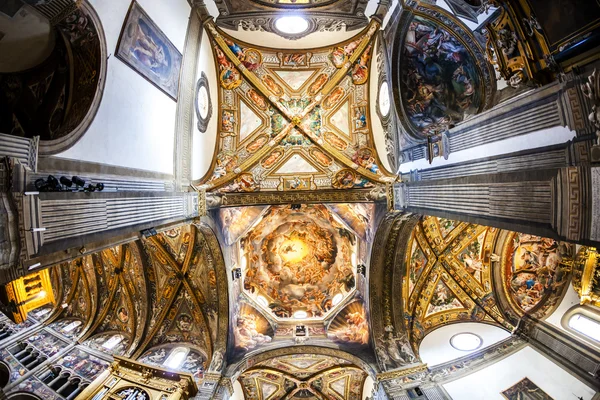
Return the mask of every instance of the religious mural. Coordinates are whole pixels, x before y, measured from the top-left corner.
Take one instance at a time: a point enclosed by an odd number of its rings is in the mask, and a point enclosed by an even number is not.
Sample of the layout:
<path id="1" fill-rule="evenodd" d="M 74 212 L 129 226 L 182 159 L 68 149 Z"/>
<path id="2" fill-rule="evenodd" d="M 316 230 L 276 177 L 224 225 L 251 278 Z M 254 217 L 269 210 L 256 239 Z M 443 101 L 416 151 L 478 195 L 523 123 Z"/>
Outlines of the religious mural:
<path id="1" fill-rule="evenodd" d="M 276 317 L 285 319 L 294 318 L 295 313 L 300 312 L 308 318 L 321 318 L 333 308 L 332 298 L 338 294 L 347 297 L 355 289 L 356 236 L 337 221 L 326 207 L 321 205 L 308 206 L 304 205 L 298 210 L 293 210 L 288 206 L 272 206 L 263 216 L 260 222 L 241 240 L 240 245 L 246 267 L 244 271 L 244 288 L 251 298 L 261 298 L 267 309 Z"/>
<path id="2" fill-rule="evenodd" d="M 216 158 L 207 175 L 197 183 L 205 186 L 207 190 L 217 190 L 223 193 L 242 192 L 363 188 L 385 183 L 393 177 L 382 166 L 370 128 L 368 106 L 369 96 L 368 83 L 374 36 L 377 26 L 373 24 L 355 37 L 333 49 L 318 49 L 299 54 L 264 48 L 257 49 L 230 37 L 210 23 L 206 29 L 210 33 L 217 66 L 220 72 L 219 105 L 223 119 L 215 150 Z M 306 161 L 304 170 L 295 171 L 297 176 L 281 177 L 280 169 L 295 154 Z M 351 74 L 346 75 L 339 71 L 341 61 L 350 63 Z M 359 164 L 357 169 L 344 170 L 351 163 Z"/>
<path id="3" fill-rule="evenodd" d="M 573 256 L 571 246 L 565 243 L 558 242 L 552 239 L 526 234 L 514 233 L 509 239 L 505 248 L 504 277 L 504 282 L 511 298 L 522 311 L 526 312 L 531 310 L 539 304 L 545 297 L 554 292 L 560 291 L 568 279 L 571 268 L 562 264 L 563 259 Z"/>
<path id="4" fill-rule="evenodd" d="M 32 336 L 31 336 L 25 341 L 42 353 L 49 357 L 56 355 L 59 351 L 67 345 L 68 343 L 47 331 L 43 330 L 38 332 Z"/>
<path id="5" fill-rule="evenodd" d="M 236 350 L 245 352 L 253 349 L 263 344 L 270 343 L 274 335 L 273 328 L 266 318 L 258 311 L 253 307 L 243 302 L 239 307 L 239 310 L 236 314 L 232 326 L 234 342 L 234 346 Z"/>
<path id="6" fill-rule="evenodd" d="M 105 332 L 107 333 L 98 334 L 82 343 L 84 345 L 90 348 L 107 354 L 124 356 L 130 345 L 130 338 L 117 332 Z"/>
<path id="7" fill-rule="evenodd" d="M 509 400 L 554 400 L 533 382 L 528 378 L 526 377 L 514 385 L 502 392 L 501 393 L 503 397 Z"/>
<path id="8" fill-rule="evenodd" d="M 403 106 L 413 128 L 424 136 L 445 131 L 459 122 L 468 114 L 475 114 L 481 106 L 480 81 L 477 65 L 471 53 L 457 36 L 443 27 L 438 22 L 419 16 L 414 16 L 407 31 L 403 49 L 401 89 Z"/>
<path id="9" fill-rule="evenodd" d="M 75 348 L 59 359 L 56 363 L 64 368 L 69 370 L 73 375 L 77 375 L 89 381 L 93 381 L 96 377 L 108 367 L 109 363 L 82 350 Z"/>
<path id="10" fill-rule="evenodd" d="M 341 311 L 337 315 L 328 327 L 327 337 L 339 343 L 366 346 L 369 342 L 369 327 L 365 308 L 363 302 L 357 301 L 350 304 Z"/>
<path id="11" fill-rule="evenodd" d="M 441 280 L 439 280 L 433 291 L 426 313 L 426 316 L 440 312 L 455 309 L 460 309 L 465 308 L 460 301 L 447 285 L 446 283 Z"/>
<path id="12" fill-rule="evenodd" d="M 120 36 L 116 52 L 116 56 L 158 88 L 174 100 L 178 98 L 179 78 L 182 59 L 182 55 L 155 23 L 145 12 L 138 3 L 134 0 L 129 11 Z"/>
<path id="13" fill-rule="evenodd" d="M 330 209 L 336 213 L 360 239 L 369 242 L 373 240 L 375 228 L 375 204 L 371 203 L 335 203 L 327 205 Z"/>
<path id="14" fill-rule="evenodd" d="M 84 327 L 83 322 L 77 319 L 63 319 L 53 323 L 49 325 L 49 329 L 50 328 L 71 339 L 76 339 L 79 335 Z"/>
<path id="15" fill-rule="evenodd" d="M 227 245 L 232 245 L 256 222 L 258 218 L 264 211 L 265 207 L 231 207 L 229 208 L 220 208 L 218 221 L 219 220 L 221 227 L 221 233 L 223 236 Z"/>
<path id="16" fill-rule="evenodd" d="M 406 256 L 407 278 L 404 283 L 403 296 L 406 305 L 405 316 L 409 331 L 410 346 L 417 352 L 419 343 L 426 334 L 439 327 L 447 324 L 466 321 L 479 322 L 484 320 L 495 323 L 507 329 L 512 329 L 497 305 L 497 301 L 492 294 L 493 288 L 490 264 L 494 260 L 498 261 L 499 257 L 492 255 L 492 248 L 498 233 L 498 229 L 433 217 L 423 217 L 414 230 L 408 243 Z M 464 289 L 471 291 L 469 295 Z"/>

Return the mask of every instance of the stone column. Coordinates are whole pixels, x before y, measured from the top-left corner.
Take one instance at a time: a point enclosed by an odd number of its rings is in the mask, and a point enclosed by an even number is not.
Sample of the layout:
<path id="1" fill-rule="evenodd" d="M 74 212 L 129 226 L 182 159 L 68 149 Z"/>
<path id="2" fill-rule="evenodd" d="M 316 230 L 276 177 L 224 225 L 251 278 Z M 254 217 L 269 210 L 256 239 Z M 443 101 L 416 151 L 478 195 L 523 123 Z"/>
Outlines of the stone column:
<path id="1" fill-rule="evenodd" d="M 193 218 L 198 216 L 198 194 L 194 192 L 140 192 L 106 193 L 100 192 L 84 193 L 56 192 L 30 195 L 14 195 L 18 202 L 22 203 L 23 216 L 21 229 L 25 230 L 27 256 L 34 261 L 37 258 L 73 248 L 82 248 L 91 243 L 102 241 L 130 232 L 138 232 L 156 226 Z"/>
<path id="2" fill-rule="evenodd" d="M 436 167 L 410 171 L 401 175 L 402 181 L 407 182 L 427 181 L 456 178 L 477 175 L 496 174 L 494 173 L 553 169 L 581 165 L 590 165 L 590 149 L 592 145 L 593 135 L 586 135 L 566 143 L 515 152 L 496 156 L 480 158 L 458 163 Z"/>
<path id="3" fill-rule="evenodd" d="M 0 285 L 25 275 L 28 271 L 66 261 L 88 253 L 88 246 L 95 251 L 130 240 L 142 231 L 162 225 L 198 217 L 198 192 L 170 192 L 138 191 L 116 192 L 26 192 L 27 169 L 19 163 L 9 162 L 5 164 L 5 189 L 0 200 Z"/>
<path id="4" fill-rule="evenodd" d="M 184 48 L 179 87 L 179 98 L 177 103 L 175 136 L 174 155 L 175 162 L 174 166 L 176 186 L 176 190 L 180 190 L 181 187 L 188 187 L 191 180 L 192 170 L 192 140 L 194 128 L 194 113 L 196 100 L 195 96 L 197 69 L 203 30 L 202 29 L 202 22 L 197 9 L 203 6 L 194 4 L 190 16 Z"/>
<path id="5" fill-rule="evenodd" d="M 441 179 L 403 183 L 395 186 L 395 207 L 406 211 L 458 220 L 564 240 L 597 246 L 599 241 L 593 238 L 590 226 L 591 204 L 591 167 L 583 165 L 579 166 L 512 172 L 500 172 L 445 179 Z"/>
<path id="6" fill-rule="evenodd" d="M 0 133 L 0 157 L 10 157 L 16 160 L 33 171 L 37 171 L 37 164 L 39 141 L 39 137 L 35 137 L 32 139 L 26 138 L 3 134 Z"/>
<path id="7" fill-rule="evenodd" d="M 597 390 L 600 390 L 600 352 L 595 349 L 563 332 L 548 323 L 532 318 L 526 314 L 520 321 L 515 334 L 527 341 L 530 345 L 550 358 L 556 363 L 584 382 Z"/>

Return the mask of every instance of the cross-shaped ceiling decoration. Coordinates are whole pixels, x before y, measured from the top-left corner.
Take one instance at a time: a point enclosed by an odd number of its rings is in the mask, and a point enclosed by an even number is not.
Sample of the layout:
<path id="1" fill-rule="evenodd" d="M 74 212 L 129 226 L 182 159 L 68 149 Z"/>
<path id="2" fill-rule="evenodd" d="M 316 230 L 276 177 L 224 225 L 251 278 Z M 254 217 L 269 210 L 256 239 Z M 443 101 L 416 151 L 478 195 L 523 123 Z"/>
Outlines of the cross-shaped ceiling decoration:
<path id="1" fill-rule="evenodd" d="M 240 192 L 362 188 L 393 182 L 394 176 L 384 169 L 377 153 L 371 127 L 369 107 L 369 74 L 375 38 L 379 25 L 374 20 L 364 31 L 348 41 L 329 48 L 289 51 L 259 48 L 237 41 L 218 30 L 211 21 L 206 24 L 212 39 L 219 80 L 219 122 L 215 157 L 209 173 L 202 180 L 208 190 L 217 190 L 221 192 Z"/>
<path id="2" fill-rule="evenodd" d="M 291 355 L 274 358 L 244 372 L 240 377 L 246 399 L 258 400 L 277 399 L 321 399 L 344 400 L 361 399 L 365 379 L 367 375 L 364 371 L 344 360 L 329 356 L 313 354 L 304 354 L 302 355 Z"/>

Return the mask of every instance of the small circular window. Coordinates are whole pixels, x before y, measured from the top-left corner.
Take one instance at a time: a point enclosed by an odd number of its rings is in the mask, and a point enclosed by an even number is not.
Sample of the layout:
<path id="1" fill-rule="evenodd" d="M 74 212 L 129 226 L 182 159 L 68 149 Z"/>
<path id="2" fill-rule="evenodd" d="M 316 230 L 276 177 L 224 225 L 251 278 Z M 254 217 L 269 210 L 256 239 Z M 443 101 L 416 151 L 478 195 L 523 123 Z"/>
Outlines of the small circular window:
<path id="1" fill-rule="evenodd" d="M 390 105 L 390 98 L 389 87 L 387 81 L 383 81 L 380 87 L 379 92 L 379 97 L 378 101 L 379 103 L 379 107 L 382 117 L 386 117 L 389 115 L 391 103 Z"/>
<path id="2" fill-rule="evenodd" d="M 308 29 L 309 25 L 307 20 L 299 16 L 285 16 L 277 19 L 275 23 L 277 30 L 284 33 L 293 35 L 300 34 L 304 32 Z"/>
<path id="3" fill-rule="evenodd" d="M 455 335 L 451 337 L 450 342 L 451 346 L 458 350 L 463 351 L 473 351 L 480 348 L 484 342 L 481 337 L 475 334 L 467 332 L 463 332 Z"/>

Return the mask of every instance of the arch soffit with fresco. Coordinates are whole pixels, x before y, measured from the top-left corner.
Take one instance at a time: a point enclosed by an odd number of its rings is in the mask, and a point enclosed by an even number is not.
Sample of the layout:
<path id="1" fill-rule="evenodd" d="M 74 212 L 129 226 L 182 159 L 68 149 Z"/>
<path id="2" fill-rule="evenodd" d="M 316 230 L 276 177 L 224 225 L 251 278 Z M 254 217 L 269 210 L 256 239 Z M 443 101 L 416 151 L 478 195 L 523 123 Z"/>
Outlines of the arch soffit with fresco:
<path id="1" fill-rule="evenodd" d="M 391 85 L 394 103 L 399 120 L 405 131 L 410 142 L 422 143 L 430 136 L 440 135 L 461 121 L 468 115 L 476 114 L 492 107 L 496 86 L 495 71 L 487 60 L 483 45 L 477 40 L 468 27 L 458 19 L 441 8 L 418 1 L 411 0 L 405 2 L 399 17 L 396 45 L 392 47 L 391 62 L 392 66 Z M 452 110 L 441 115 L 427 114 L 427 99 L 436 94 L 436 101 L 440 101 L 440 95 L 435 93 L 440 82 L 439 74 L 452 77 L 454 86 L 460 87 L 457 92 L 454 88 L 446 88 L 455 94 L 458 100 L 446 98 L 441 99 L 445 109 Z M 428 49 L 422 47 L 431 41 L 438 50 L 433 56 L 435 68 L 431 74 L 417 71 L 417 66 L 410 63 L 414 54 L 427 53 Z M 438 29 L 442 31 L 426 40 L 419 38 L 414 26 L 419 26 L 423 31 Z M 429 116 L 431 120 L 418 120 L 419 115 Z M 422 107 L 426 111 L 420 112 L 414 111 Z M 412 87 L 408 87 L 406 82 L 412 82 Z M 409 75 L 414 79 L 406 81 Z"/>
<path id="2" fill-rule="evenodd" d="M 280 348 L 268 350 L 255 354 L 249 355 L 237 362 L 229 364 L 225 370 L 223 376 L 231 379 L 236 378 L 241 374 L 247 371 L 256 365 L 262 363 L 271 359 L 284 356 L 312 354 L 333 357 L 347 361 L 348 363 L 364 371 L 374 379 L 377 372 L 373 365 L 350 353 L 340 350 L 328 347 L 308 345 L 306 346 L 297 346 Z"/>
<path id="3" fill-rule="evenodd" d="M 390 367 L 380 353 L 390 342 L 406 335 L 406 325 L 404 319 L 404 307 L 402 295 L 402 282 L 404 278 L 406 267 L 404 263 L 406 247 L 412 232 L 419 219 L 417 215 L 401 213 L 389 213 L 384 217 L 377 230 L 374 241 L 369 271 L 369 289 L 370 321 L 372 341 L 374 347 L 380 370 L 385 371 Z M 402 365 L 393 365 L 394 368 Z"/>

